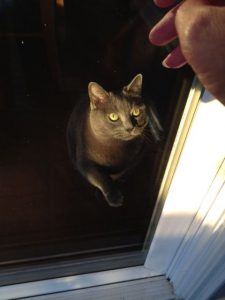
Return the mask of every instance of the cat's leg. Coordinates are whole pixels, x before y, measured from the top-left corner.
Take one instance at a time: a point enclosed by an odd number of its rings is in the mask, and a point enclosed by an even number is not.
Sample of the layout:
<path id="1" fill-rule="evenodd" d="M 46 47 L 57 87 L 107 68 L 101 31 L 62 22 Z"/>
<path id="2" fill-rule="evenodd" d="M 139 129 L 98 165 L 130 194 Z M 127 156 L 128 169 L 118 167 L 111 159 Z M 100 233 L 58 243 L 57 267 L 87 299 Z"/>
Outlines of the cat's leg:
<path id="1" fill-rule="evenodd" d="M 91 184 L 100 190 L 108 204 L 113 207 L 118 207 L 123 205 L 123 202 L 124 198 L 122 194 L 119 190 L 115 185 L 115 184 L 108 174 L 101 169 L 97 166 L 90 162 L 81 162 L 81 160 L 78 164 L 78 168 L 79 170 L 82 174 L 89 182 Z"/>

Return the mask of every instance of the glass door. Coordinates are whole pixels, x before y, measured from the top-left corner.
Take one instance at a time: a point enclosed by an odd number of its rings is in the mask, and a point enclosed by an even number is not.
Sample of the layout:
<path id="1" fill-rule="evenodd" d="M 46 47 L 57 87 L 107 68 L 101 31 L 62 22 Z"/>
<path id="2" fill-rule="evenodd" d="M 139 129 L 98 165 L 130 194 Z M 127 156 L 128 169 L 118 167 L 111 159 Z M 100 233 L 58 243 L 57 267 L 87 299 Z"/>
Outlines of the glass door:
<path id="1" fill-rule="evenodd" d="M 146 238 L 162 178 L 179 122 L 194 75 L 187 67 L 176 71 L 164 69 L 161 65 L 162 58 L 166 55 L 168 48 L 158 49 L 148 42 L 148 31 L 164 12 L 145 0 L 108 1 L 36 0 L 2 0 L 0 7 L 0 133 L 0 265 L 2 275 L 8 283 L 25 281 L 27 276 L 18 278 L 5 277 L 4 272 L 8 274 L 18 268 L 28 274 L 32 270 L 33 279 L 52 277 L 50 266 L 60 261 L 61 276 L 78 273 L 132 266 L 142 264 L 145 258 Z M 66 130 L 71 113 L 83 94 L 88 98 L 88 84 L 95 81 L 107 91 L 116 91 L 127 85 L 138 74 L 143 74 L 142 97 L 150 112 L 150 133 L 143 157 L 125 176 L 116 182 L 124 194 L 124 204 L 116 208 L 111 208 L 103 198 L 96 197 L 96 190 L 74 167 L 69 157 L 66 139 Z M 35 274 L 36 268 L 42 269 L 43 273 Z"/>

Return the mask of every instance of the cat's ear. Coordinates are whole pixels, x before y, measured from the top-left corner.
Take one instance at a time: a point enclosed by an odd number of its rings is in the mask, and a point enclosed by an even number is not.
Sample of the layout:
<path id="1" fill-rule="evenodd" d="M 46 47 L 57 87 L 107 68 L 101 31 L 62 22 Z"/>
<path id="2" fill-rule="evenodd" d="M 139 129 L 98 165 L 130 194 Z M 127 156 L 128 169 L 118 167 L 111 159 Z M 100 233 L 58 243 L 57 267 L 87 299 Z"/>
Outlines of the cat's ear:
<path id="1" fill-rule="evenodd" d="M 136 75 L 133 79 L 128 85 L 123 88 L 123 93 L 128 94 L 132 96 L 141 96 L 142 90 L 142 84 L 143 78 L 142 74 L 137 74 L 139 75 Z"/>
<path id="2" fill-rule="evenodd" d="M 100 85 L 94 82 L 90 82 L 88 86 L 88 91 L 90 99 L 90 105 L 92 110 L 97 108 L 99 105 L 103 104 L 108 101 L 109 97 L 109 93 L 103 89 Z"/>

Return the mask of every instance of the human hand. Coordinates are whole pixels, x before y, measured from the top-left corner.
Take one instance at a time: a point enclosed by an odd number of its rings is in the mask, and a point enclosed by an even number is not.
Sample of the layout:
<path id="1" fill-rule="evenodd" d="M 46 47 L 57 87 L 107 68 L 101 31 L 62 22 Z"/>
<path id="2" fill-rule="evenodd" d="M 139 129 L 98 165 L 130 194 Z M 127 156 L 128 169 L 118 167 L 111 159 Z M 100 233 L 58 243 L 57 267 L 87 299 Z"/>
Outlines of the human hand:
<path id="1" fill-rule="evenodd" d="M 179 46 L 172 51 L 163 61 L 163 66 L 170 68 L 179 68 L 187 63 L 190 65 L 206 89 L 207 89 L 218 99 L 225 104 L 225 1 L 217 0 L 212 1 L 202 0 L 185 0 L 174 7 L 156 24 L 149 34 L 149 38 L 152 43 L 159 46 L 165 45 L 178 37 L 179 41 Z M 154 0 L 155 4 L 161 7 L 167 7 L 175 3 L 175 0 Z"/>

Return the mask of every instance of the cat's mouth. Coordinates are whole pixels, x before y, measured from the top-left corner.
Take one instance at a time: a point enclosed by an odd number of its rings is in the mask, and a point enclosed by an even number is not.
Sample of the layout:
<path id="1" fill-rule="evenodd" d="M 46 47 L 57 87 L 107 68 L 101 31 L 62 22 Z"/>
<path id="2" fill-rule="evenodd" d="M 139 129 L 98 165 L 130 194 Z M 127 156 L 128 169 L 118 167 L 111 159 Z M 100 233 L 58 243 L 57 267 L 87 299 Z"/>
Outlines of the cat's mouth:
<path id="1" fill-rule="evenodd" d="M 140 130 L 140 128 L 134 128 L 133 130 L 129 132 L 125 132 L 122 134 L 115 136 L 119 139 L 127 141 L 134 139 L 138 137 L 142 134 L 143 130 Z"/>
<path id="2" fill-rule="evenodd" d="M 127 131 L 125 130 L 122 132 L 117 132 L 114 137 L 121 140 L 127 141 L 140 137 L 143 133 L 145 129 L 148 124 L 148 121 L 147 121 L 138 126 L 134 126 L 131 130 Z"/>

